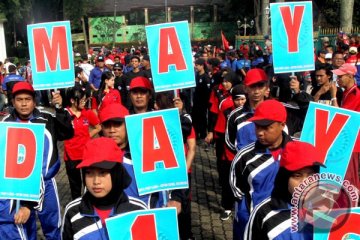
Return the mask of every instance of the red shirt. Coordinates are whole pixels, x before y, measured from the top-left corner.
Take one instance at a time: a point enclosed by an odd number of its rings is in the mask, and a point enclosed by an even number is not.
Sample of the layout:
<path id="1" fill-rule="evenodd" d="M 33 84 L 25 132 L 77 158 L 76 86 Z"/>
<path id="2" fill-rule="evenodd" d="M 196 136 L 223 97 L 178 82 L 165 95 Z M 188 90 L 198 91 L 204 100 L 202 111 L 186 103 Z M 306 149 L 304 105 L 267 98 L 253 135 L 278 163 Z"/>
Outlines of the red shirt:
<path id="1" fill-rule="evenodd" d="M 105 219 L 106 219 L 110 216 L 112 209 L 104 210 L 99 209 L 94 206 L 94 208 L 96 212 L 100 218 L 103 225 L 105 225 Z"/>
<path id="2" fill-rule="evenodd" d="M 360 150 L 360 136 L 358 132 L 358 135 L 351 158 L 349 164 L 346 174 L 345 179 L 351 181 L 349 182 L 357 187 L 360 187 L 358 171 L 359 167 L 358 157 Z M 354 86 L 349 89 L 345 91 L 344 90 L 343 97 L 342 106 L 343 108 L 355 111 L 360 112 L 360 91 L 357 87 L 355 83 Z"/>
<path id="3" fill-rule="evenodd" d="M 226 112 L 228 109 L 230 113 L 234 108 L 234 104 L 231 96 L 228 96 L 227 98 L 220 102 L 219 107 L 219 112 L 217 121 L 214 129 L 216 132 L 225 133 L 226 129 L 227 118 L 226 113 Z"/>
<path id="4" fill-rule="evenodd" d="M 210 97 L 209 102 L 211 105 L 209 111 L 215 114 L 217 114 L 217 120 L 214 128 L 214 132 L 223 133 L 225 133 L 226 127 L 226 117 L 224 113 L 226 109 L 233 108 L 233 102 L 231 96 L 226 96 L 230 93 L 224 89 L 221 83 L 218 88 L 218 90 L 222 92 L 221 94 L 225 97 L 224 98 L 220 103 L 216 93 L 217 90 L 215 89 L 212 91 Z"/>
<path id="5" fill-rule="evenodd" d="M 342 107 L 346 109 L 351 110 L 358 112 L 360 112 L 360 91 L 356 84 L 354 84 L 351 88 L 343 92 L 343 98 L 341 106 Z M 356 143 L 354 148 L 354 152 L 360 152 L 360 136 L 358 133 L 358 139 L 357 137 Z"/>
<path id="6" fill-rule="evenodd" d="M 85 145 L 90 139 L 89 126 L 97 126 L 100 122 L 98 118 L 95 113 L 90 110 L 82 110 L 80 116 L 76 117 L 73 113 L 70 108 L 67 108 L 70 114 L 73 118 L 73 122 L 72 120 L 74 130 L 74 134 L 73 138 L 64 141 L 64 148 L 65 152 L 64 156 L 64 160 L 82 160 L 83 150 Z"/>
<path id="7" fill-rule="evenodd" d="M 360 91 L 357 87 L 355 83 L 354 86 L 349 89 L 344 91 L 343 95 L 342 106 L 343 108 L 355 111 L 360 112 Z"/>
<path id="8" fill-rule="evenodd" d="M 110 88 L 108 93 L 104 92 L 104 96 L 101 101 L 99 107 L 95 97 L 92 97 L 92 104 L 91 108 L 94 109 L 98 109 L 99 111 L 103 108 L 108 104 L 115 103 L 122 103 L 121 101 L 121 97 L 119 91 L 112 88 Z"/>

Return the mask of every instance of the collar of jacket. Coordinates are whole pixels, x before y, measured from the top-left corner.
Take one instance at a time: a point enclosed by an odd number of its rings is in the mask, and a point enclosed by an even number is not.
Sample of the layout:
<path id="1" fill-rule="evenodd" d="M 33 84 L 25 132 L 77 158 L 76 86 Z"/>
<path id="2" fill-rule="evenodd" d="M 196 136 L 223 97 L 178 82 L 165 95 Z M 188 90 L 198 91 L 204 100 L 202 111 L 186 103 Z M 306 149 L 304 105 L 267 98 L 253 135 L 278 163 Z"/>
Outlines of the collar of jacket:
<path id="1" fill-rule="evenodd" d="M 80 204 L 79 209 L 80 214 L 87 216 L 94 217 L 98 217 L 98 215 L 96 213 L 92 203 L 90 202 L 89 195 L 90 193 L 87 191 L 83 196 Z M 127 211 L 123 203 L 127 203 L 129 201 L 127 196 L 125 195 L 127 194 L 122 193 L 119 198 L 116 204 L 115 205 L 111 215 L 116 215 Z"/>
<path id="2" fill-rule="evenodd" d="M 264 145 L 256 141 L 255 145 L 255 149 L 254 149 L 256 153 L 266 153 L 270 154 L 271 153 L 269 149 Z M 282 149 L 284 148 L 286 144 L 290 141 L 292 141 L 291 137 L 283 131 L 282 130 L 282 135 L 283 139 L 281 144 L 280 147 Z"/>

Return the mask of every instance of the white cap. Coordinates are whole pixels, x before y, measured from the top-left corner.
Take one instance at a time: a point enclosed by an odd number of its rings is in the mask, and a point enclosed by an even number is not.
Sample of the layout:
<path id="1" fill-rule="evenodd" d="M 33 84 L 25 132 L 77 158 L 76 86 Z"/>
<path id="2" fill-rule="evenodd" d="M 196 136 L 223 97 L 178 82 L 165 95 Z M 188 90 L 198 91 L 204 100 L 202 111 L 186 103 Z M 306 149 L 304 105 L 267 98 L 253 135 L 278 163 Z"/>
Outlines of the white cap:
<path id="1" fill-rule="evenodd" d="M 110 65 L 114 65 L 114 63 L 111 59 L 107 59 L 105 62 L 105 64 Z"/>
<path id="2" fill-rule="evenodd" d="M 325 58 L 326 59 L 332 59 L 332 53 L 326 53 Z"/>
<path id="3" fill-rule="evenodd" d="M 358 53 L 357 47 L 353 46 L 349 48 L 349 52 L 352 53 Z"/>
<path id="4" fill-rule="evenodd" d="M 323 37 L 322 40 L 324 42 L 329 42 L 329 38 L 327 37 Z"/>

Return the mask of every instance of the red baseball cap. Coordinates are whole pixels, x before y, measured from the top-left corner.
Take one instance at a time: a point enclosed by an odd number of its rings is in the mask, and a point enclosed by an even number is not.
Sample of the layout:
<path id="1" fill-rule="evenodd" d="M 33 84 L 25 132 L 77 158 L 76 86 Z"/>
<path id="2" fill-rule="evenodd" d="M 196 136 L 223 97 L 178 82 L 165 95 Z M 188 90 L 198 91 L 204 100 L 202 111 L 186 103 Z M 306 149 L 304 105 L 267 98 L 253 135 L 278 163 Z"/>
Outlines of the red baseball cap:
<path id="1" fill-rule="evenodd" d="M 85 146 L 83 153 L 83 159 L 81 163 L 76 168 L 92 167 L 96 167 L 106 169 L 110 169 L 114 167 L 116 163 L 121 163 L 124 153 L 117 145 L 113 139 L 104 137 L 99 137 L 101 138 L 96 138 L 89 141 Z"/>
<path id="2" fill-rule="evenodd" d="M 348 63 L 344 63 L 346 64 L 341 65 L 338 69 L 332 70 L 333 73 L 339 76 L 341 76 L 347 74 L 355 75 L 357 72 L 357 68 L 353 65 Z"/>
<path id="3" fill-rule="evenodd" d="M 256 68 L 248 71 L 245 77 L 245 78 L 244 82 L 245 86 L 249 86 L 260 82 L 267 82 L 268 80 L 268 78 L 264 70 L 257 68 Z"/>
<path id="4" fill-rule="evenodd" d="M 281 155 L 280 163 L 280 167 L 283 167 L 289 171 L 294 171 L 299 170 L 306 167 L 315 166 L 321 166 L 326 167 L 321 163 L 322 161 L 318 152 L 314 146 L 306 142 L 298 141 L 292 141 L 287 143 Z"/>
<path id="5" fill-rule="evenodd" d="M 124 121 L 125 118 L 128 114 L 129 116 L 129 111 L 121 104 L 117 103 L 110 103 L 112 104 L 108 104 L 99 112 L 99 116 L 100 122 L 101 123 L 105 122 L 109 120 L 116 121 Z"/>
<path id="6" fill-rule="evenodd" d="M 22 92 L 28 92 L 32 94 L 32 96 L 35 92 L 33 87 L 30 83 L 23 81 L 16 83 L 13 87 L 12 91 L 12 95 L 15 96 L 17 93 Z"/>
<path id="7" fill-rule="evenodd" d="M 149 79 L 145 77 L 140 76 L 132 79 L 130 83 L 130 91 L 136 88 L 141 88 L 146 89 L 150 91 L 152 90 L 152 85 Z"/>
<path id="8" fill-rule="evenodd" d="M 281 122 L 281 123 L 286 121 L 287 115 L 285 107 L 279 101 L 275 100 L 266 100 L 259 104 L 255 110 L 254 116 L 247 120 L 253 122 L 258 125 L 263 126 L 267 126 L 275 122 Z"/>

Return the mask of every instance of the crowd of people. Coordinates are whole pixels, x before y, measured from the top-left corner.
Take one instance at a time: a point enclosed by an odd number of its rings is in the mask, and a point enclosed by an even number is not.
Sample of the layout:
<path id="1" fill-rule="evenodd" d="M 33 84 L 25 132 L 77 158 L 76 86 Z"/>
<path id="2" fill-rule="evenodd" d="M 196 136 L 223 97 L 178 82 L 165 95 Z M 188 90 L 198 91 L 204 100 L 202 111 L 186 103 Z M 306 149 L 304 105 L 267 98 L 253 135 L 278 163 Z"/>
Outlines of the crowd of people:
<path id="1" fill-rule="evenodd" d="M 356 81 L 357 61 L 353 61 L 354 52 L 358 53 L 359 42 L 354 41 L 345 46 L 344 35 L 339 36 L 338 45 L 331 46 L 328 39 L 323 39 L 323 47 L 314 57 L 316 70 L 291 74 L 274 74 L 272 58 L 272 43 L 267 35 L 264 49 L 254 41 L 242 44 L 238 49 L 224 49 L 210 45 L 193 47 L 194 67 L 196 87 L 188 89 L 156 93 L 153 88 L 150 59 L 146 47 L 132 48 L 121 50 L 115 48 L 109 51 L 104 48 L 96 55 L 94 65 L 88 54 L 82 54 L 75 64 L 74 87 L 57 91 L 37 91 L 32 88 L 31 65 L 29 60 L 22 69 L 7 61 L 0 63 L 1 77 L 0 109 L 6 122 L 45 123 L 46 132 L 40 203 L 21 201 L 18 211 L 14 206 L 14 200 L 1 200 L 0 235 L 9 239 L 36 239 L 36 215 L 40 221 L 46 239 L 107 239 L 105 218 L 135 210 L 165 207 L 176 207 L 178 215 L 179 234 L 181 239 L 194 239 L 191 228 L 191 188 L 169 191 L 165 196 L 160 192 L 140 196 L 134 175 L 134 170 L 127 138 L 125 119 L 127 115 L 178 107 L 189 181 L 191 187 L 191 167 L 195 157 L 196 147 L 208 148 L 214 143 L 221 191 L 221 220 L 226 221 L 234 214 L 234 239 L 312 239 L 312 227 L 310 223 L 296 233 L 291 233 L 289 204 L 295 187 L 307 177 L 319 172 L 321 161 L 313 145 L 293 139 L 300 136 L 308 107 L 311 101 L 360 112 L 360 91 Z M 64 160 L 73 201 L 67 205 L 64 216 L 60 216 L 60 208 L 55 178 L 61 163 L 56 141 L 64 141 Z M 355 146 L 345 178 L 359 190 L 359 153 Z M 44 105 L 54 107 L 55 115 L 43 110 Z M 347 206 L 358 206 L 358 201 Z"/>

